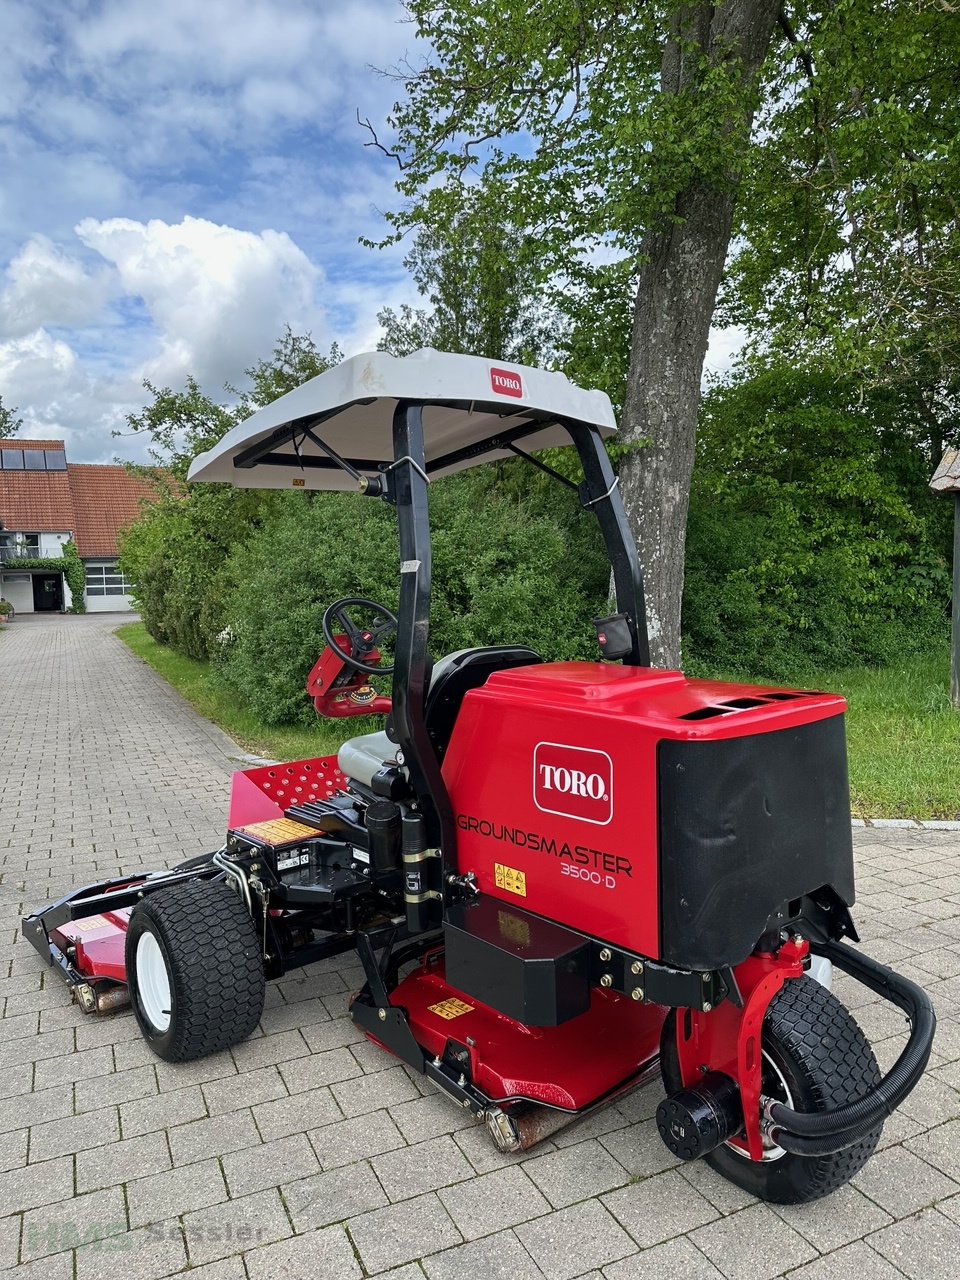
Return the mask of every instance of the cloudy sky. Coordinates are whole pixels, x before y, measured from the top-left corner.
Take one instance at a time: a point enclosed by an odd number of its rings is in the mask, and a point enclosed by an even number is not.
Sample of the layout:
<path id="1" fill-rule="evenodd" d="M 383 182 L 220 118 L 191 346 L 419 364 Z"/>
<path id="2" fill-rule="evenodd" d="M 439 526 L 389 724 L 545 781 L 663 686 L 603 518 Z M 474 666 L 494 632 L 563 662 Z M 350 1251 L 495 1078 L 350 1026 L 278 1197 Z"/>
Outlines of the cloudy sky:
<path id="1" fill-rule="evenodd" d="M 24 418 L 23 435 L 65 437 L 73 461 L 136 455 L 137 445 L 110 436 L 127 412 L 143 404 L 142 378 L 177 387 L 190 371 L 213 393 L 270 349 L 286 324 L 311 333 L 321 347 L 337 339 L 350 354 L 376 344 L 378 308 L 412 297 L 398 253 L 361 248 L 357 237 L 384 229 L 377 211 L 392 204 L 391 162 L 364 146 L 356 112 L 381 121 L 395 97 L 395 87 L 370 67 L 389 68 L 417 49 L 398 0 L 66 0 L 4 0 L 0 14 L 0 396 Z"/>
<path id="2" fill-rule="evenodd" d="M 382 123 L 396 95 L 396 85 L 376 71 L 418 57 L 417 41 L 398 0 L 87 0 L 1 0 L 0 28 L 0 397 L 25 420 L 21 435 L 63 437 L 74 462 L 141 456 L 142 441 L 112 438 L 127 413 L 144 405 L 143 378 L 177 388 L 191 372 L 212 395 L 270 350 L 286 323 L 324 346 L 336 339 L 349 355 L 376 345 L 378 309 L 414 298 L 398 250 L 363 249 L 357 238 L 385 230 L 378 210 L 393 206 L 394 165 L 365 144 L 356 113 Z M 724 365 L 735 335 L 718 335 L 710 363 Z"/>

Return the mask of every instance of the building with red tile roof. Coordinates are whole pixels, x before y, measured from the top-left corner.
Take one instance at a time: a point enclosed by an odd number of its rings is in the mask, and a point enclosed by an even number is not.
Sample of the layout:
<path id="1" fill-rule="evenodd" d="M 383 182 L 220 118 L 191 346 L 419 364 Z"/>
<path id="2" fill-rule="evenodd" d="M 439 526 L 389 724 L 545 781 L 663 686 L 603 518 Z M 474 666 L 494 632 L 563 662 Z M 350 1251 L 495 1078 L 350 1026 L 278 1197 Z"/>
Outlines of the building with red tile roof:
<path id="1" fill-rule="evenodd" d="M 117 567 L 118 535 L 138 517 L 143 502 L 151 500 L 154 492 L 150 482 L 117 465 L 68 463 L 63 440 L 0 439 L 0 597 L 10 601 L 17 612 L 60 610 L 73 604 L 63 573 L 52 570 L 47 563 L 32 570 L 31 561 L 61 558 L 64 545 L 72 540 L 86 566 L 86 607 L 93 612 L 132 609 L 128 585 Z"/>

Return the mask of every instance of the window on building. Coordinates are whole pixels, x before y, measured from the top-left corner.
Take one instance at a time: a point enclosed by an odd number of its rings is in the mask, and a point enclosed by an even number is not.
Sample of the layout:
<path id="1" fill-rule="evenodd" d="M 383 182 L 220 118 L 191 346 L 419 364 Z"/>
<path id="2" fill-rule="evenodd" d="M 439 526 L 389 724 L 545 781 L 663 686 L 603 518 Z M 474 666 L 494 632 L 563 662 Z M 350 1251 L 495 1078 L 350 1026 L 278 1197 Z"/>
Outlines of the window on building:
<path id="1" fill-rule="evenodd" d="M 24 461 L 24 469 L 30 471 L 45 470 L 45 459 L 43 450 L 35 450 L 23 449 Z"/>
<path id="2" fill-rule="evenodd" d="M 86 596 L 117 596 L 129 594 L 130 585 L 116 564 L 86 564 Z"/>
<path id="3" fill-rule="evenodd" d="M 2 448 L 0 451 L 0 466 L 5 470 L 24 470 L 24 450 L 20 448 Z"/>
<path id="4" fill-rule="evenodd" d="M 46 470 L 51 471 L 66 471 L 66 459 L 64 450 L 43 450 L 44 455 Z"/>

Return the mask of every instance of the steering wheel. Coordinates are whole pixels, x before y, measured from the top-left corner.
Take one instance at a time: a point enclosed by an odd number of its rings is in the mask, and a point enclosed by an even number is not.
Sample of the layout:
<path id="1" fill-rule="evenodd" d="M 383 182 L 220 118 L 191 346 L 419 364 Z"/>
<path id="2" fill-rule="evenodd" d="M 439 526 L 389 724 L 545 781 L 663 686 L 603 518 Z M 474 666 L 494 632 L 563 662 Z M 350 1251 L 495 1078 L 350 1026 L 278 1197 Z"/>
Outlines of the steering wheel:
<path id="1" fill-rule="evenodd" d="M 395 668 L 364 662 L 362 657 L 373 651 L 380 642 L 396 632 L 399 620 L 391 611 L 379 603 L 363 598 L 348 597 L 337 600 L 326 609 L 322 618 L 322 630 L 325 641 L 347 666 L 362 673 L 373 676 L 393 674 Z M 347 637 L 350 650 L 344 651 L 335 639 L 333 623 L 338 623 Z M 355 610 L 369 611 L 369 625 L 359 625 L 350 614 Z"/>

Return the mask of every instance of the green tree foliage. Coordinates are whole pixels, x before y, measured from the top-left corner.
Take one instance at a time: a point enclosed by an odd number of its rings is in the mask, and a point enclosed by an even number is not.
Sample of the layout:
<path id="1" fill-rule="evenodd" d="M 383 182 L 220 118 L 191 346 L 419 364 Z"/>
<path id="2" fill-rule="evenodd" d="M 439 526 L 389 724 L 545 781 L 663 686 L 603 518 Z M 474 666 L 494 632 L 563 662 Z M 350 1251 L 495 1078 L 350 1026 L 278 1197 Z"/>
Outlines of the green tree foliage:
<path id="1" fill-rule="evenodd" d="M 277 495 L 211 484 L 190 485 L 185 478 L 195 453 L 211 448 L 231 427 L 259 407 L 341 359 L 336 346 L 324 357 L 309 336 L 295 335 L 287 328 L 269 360 L 262 360 L 247 371 L 252 387 L 236 394 L 240 402 L 228 407 L 207 396 L 191 376 L 180 392 L 144 383 L 154 400 L 139 413 L 127 418 L 131 432 L 149 437 L 149 452 L 158 468 L 147 472 L 155 477 L 157 500 L 121 539 L 121 565 L 135 586 L 135 597 L 146 627 L 155 638 L 189 656 L 201 658 L 209 655 L 211 640 L 223 627 L 223 567 L 234 546 L 254 537 L 277 502 Z"/>
<path id="2" fill-rule="evenodd" d="M 423 228 L 404 262 L 429 308 L 413 308 L 405 304 L 397 312 L 387 307 L 377 315 L 385 331 L 378 348 L 400 357 L 426 346 L 512 362 L 550 366 L 560 319 L 544 302 L 528 264 L 536 251 L 529 237 L 505 224 L 482 191 L 467 189 L 456 206 L 446 208 L 447 219 L 442 226 Z"/>
<path id="3" fill-rule="evenodd" d="M 723 316 L 747 326 L 757 348 L 828 363 L 840 376 L 859 375 L 874 385 L 901 386 L 914 403 L 913 414 L 926 419 L 931 461 L 960 406 L 960 225 L 956 199 L 960 186 L 960 22 L 954 5 L 942 0 L 878 3 L 874 0 L 841 0 L 833 4 L 795 3 L 780 19 L 786 37 L 772 50 L 755 144 L 747 157 L 740 211 L 740 240 L 724 295 Z"/>
<path id="4" fill-rule="evenodd" d="M 909 397 L 880 390 L 863 399 L 859 386 L 778 364 L 708 394 L 701 417 L 698 466 L 692 493 L 684 611 L 685 640 L 695 664 L 788 678 L 826 666 L 887 663 L 902 653 L 928 649 L 945 635 L 948 594 L 948 513 L 928 498 L 926 465 L 917 443 L 927 427 Z"/>
<path id="5" fill-rule="evenodd" d="M 17 415 L 17 409 L 8 409 L 3 403 L 2 397 L 0 397 L 0 439 L 7 438 L 14 436 L 22 424 L 22 420 Z"/>
<path id="6" fill-rule="evenodd" d="M 490 469 L 438 481 L 430 488 L 434 562 L 431 649 L 436 656 L 470 645 L 497 643 L 529 644 L 550 659 L 583 657 L 596 651 L 589 619 L 604 606 L 608 574 L 595 521 L 579 512 L 575 498 L 548 481 L 549 490 L 537 480 L 521 492 Z M 216 652 L 223 678 L 266 723 L 312 722 L 315 713 L 303 690 L 306 676 L 324 646 L 320 621 L 325 607 L 338 597 L 357 594 L 396 607 L 398 558 L 395 515 L 389 507 L 352 495 L 320 493 L 311 503 L 287 493 L 260 537 L 237 547 L 227 567 L 226 625 Z"/>

